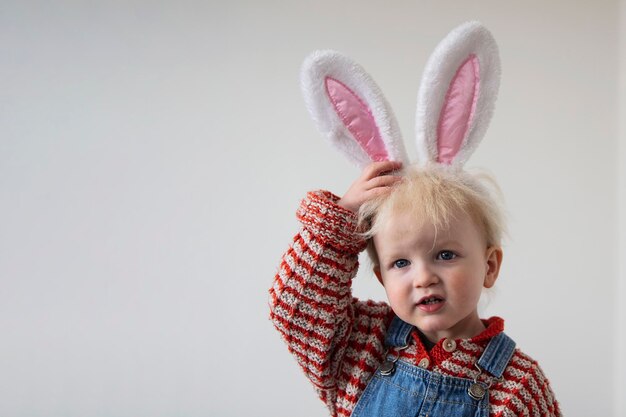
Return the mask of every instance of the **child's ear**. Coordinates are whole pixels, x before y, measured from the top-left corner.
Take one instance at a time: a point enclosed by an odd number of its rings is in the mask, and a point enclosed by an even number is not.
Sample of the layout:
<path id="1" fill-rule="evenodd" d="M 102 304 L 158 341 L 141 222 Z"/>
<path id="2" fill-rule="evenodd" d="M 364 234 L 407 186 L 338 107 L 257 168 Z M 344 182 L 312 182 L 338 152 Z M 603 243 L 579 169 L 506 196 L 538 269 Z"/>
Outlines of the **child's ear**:
<path id="1" fill-rule="evenodd" d="M 502 261 L 503 256 L 503 252 L 501 248 L 497 246 L 492 246 L 487 248 L 486 255 L 487 268 L 484 283 L 484 288 L 491 288 L 495 283 L 498 277 L 500 268 Z"/>
<path id="2" fill-rule="evenodd" d="M 380 283 L 384 286 L 382 278 L 382 273 L 381 275 L 380 267 L 378 266 L 374 266 L 373 269 L 373 271 L 377 278 Z"/>

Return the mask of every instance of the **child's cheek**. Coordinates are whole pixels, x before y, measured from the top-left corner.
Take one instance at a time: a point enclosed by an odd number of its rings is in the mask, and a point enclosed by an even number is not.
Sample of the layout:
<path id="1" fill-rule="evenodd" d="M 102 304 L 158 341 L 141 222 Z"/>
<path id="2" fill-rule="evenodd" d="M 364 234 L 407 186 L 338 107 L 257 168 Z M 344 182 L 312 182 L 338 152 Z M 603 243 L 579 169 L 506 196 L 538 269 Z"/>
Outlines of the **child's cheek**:
<path id="1" fill-rule="evenodd" d="M 396 281 L 390 287 L 389 296 L 394 299 L 389 300 L 396 303 L 396 304 L 401 303 L 407 298 L 410 292 L 409 286 L 405 285 L 401 282 Z"/>

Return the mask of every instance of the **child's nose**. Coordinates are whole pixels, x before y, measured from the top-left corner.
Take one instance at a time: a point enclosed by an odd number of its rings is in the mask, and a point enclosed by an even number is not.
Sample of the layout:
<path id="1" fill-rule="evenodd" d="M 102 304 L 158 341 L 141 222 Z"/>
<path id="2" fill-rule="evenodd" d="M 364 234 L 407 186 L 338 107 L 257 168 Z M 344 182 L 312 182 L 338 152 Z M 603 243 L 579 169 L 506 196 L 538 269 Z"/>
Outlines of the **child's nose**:
<path id="1" fill-rule="evenodd" d="M 436 284 L 439 280 L 439 279 L 435 271 L 426 264 L 421 264 L 414 269 L 415 273 L 413 279 L 413 284 L 415 288 L 427 287 Z"/>

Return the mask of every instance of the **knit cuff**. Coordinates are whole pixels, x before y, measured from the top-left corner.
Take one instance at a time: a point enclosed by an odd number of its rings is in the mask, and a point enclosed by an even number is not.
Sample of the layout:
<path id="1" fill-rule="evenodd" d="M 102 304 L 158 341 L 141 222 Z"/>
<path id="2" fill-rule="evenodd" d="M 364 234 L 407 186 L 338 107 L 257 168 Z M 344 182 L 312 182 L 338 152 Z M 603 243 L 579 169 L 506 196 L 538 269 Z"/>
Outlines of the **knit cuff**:
<path id="1" fill-rule="evenodd" d="M 337 202 L 340 198 L 329 191 L 320 190 L 307 193 L 307 195 L 302 201 L 296 214 L 299 221 L 312 233 L 320 237 L 328 244 L 343 252 L 352 253 L 358 253 L 366 247 L 366 240 L 357 233 L 357 215 L 353 212 L 338 205 Z"/>

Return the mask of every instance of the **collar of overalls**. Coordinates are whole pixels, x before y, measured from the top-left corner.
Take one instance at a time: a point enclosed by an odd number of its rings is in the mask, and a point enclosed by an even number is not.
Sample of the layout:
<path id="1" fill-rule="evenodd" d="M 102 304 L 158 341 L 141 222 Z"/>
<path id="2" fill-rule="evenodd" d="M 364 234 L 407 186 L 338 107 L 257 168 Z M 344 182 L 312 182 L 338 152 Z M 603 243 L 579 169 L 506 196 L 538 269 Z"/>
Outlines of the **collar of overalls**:
<path id="1" fill-rule="evenodd" d="M 513 355 L 515 350 L 515 342 L 508 336 L 504 332 L 500 332 L 490 340 L 488 344 L 477 362 L 478 366 L 496 378 L 500 378 Z M 408 346 L 411 334 L 415 328 L 413 325 L 405 322 L 395 315 L 388 329 L 385 341 L 386 347 L 403 347 Z"/>

